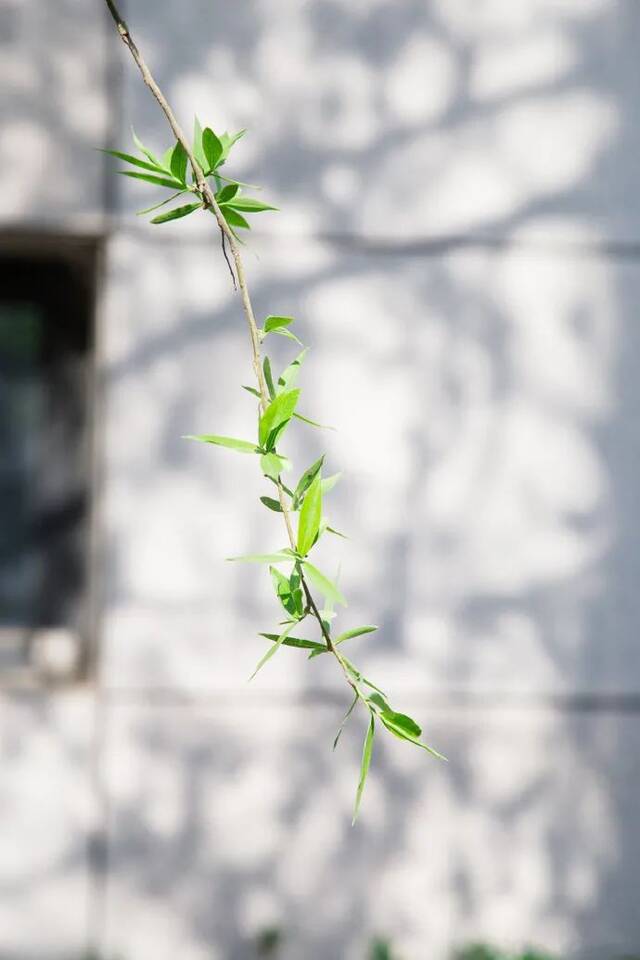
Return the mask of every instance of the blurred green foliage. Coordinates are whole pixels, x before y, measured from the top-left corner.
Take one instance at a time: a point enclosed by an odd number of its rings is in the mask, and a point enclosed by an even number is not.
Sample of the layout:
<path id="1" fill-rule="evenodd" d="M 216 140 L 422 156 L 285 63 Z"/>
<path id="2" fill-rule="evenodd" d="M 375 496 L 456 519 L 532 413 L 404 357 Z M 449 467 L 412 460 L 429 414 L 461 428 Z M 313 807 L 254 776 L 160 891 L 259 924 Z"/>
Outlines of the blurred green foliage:
<path id="1" fill-rule="evenodd" d="M 523 952 L 519 952 L 515 954 L 507 953 L 484 944 L 473 944 L 463 948 L 455 953 L 453 960 L 559 960 L 559 959 L 545 952 L 529 948 Z"/>

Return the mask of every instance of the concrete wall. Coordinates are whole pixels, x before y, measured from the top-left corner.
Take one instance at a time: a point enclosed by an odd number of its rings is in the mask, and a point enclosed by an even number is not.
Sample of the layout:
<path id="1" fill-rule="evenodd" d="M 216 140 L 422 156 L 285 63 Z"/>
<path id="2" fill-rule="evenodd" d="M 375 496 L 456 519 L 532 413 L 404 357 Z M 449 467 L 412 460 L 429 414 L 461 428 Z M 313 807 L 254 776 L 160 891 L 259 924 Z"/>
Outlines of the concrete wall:
<path id="1" fill-rule="evenodd" d="M 11 56 L 30 83 L 28 119 L 18 121 L 11 94 L 0 154 L 19 186 L 0 190 L 7 219 L 77 230 L 78 216 L 104 217 L 110 236 L 101 310 L 100 679 L 82 690 L 3 702 L 3 822 L 12 825 L 8 855 L 1 858 L 0 952 L 17 958 L 78 953 L 87 940 L 127 960 L 248 958 L 254 932 L 274 922 L 288 930 L 287 960 L 357 960 L 375 930 L 392 936 L 404 960 L 445 960 L 452 945 L 471 939 L 538 943 L 580 960 L 640 949 L 637 810 L 640 676 L 638 570 L 639 361 L 638 60 L 640 9 L 632 0 L 517 0 L 274 2 L 129 5 L 129 24 L 185 124 L 194 112 L 216 128 L 250 128 L 232 172 L 258 184 L 284 212 L 265 216 L 246 256 L 257 311 L 296 314 L 302 338 L 314 347 L 306 363 L 304 411 L 340 427 L 322 436 L 297 428 L 286 445 L 301 470 L 325 448 L 330 468 L 346 470 L 332 497 L 332 518 L 353 540 L 323 547 L 329 569 L 342 561 L 342 584 L 351 601 L 343 623 L 380 623 L 379 634 L 353 642 L 354 655 L 451 759 L 447 767 L 381 737 L 359 825 L 349 827 L 361 734 L 355 723 L 334 756 L 328 748 L 347 696 L 330 664 L 282 652 L 249 687 L 245 680 L 263 649 L 255 634 L 274 623 L 268 585 L 259 571 L 224 564 L 225 555 L 281 545 L 279 522 L 256 501 L 264 488 L 244 458 L 182 442 L 182 434 L 208 431 L 250 437 L 256 411 L 238 382 L 251 374 L 240 309 L 206 218 L 153 228 L 132 215 L 150 194 L 125 182 L 110 196 L 103 161 L 96 155 L 77 196 L 47 182 L 46 216 L 29 194 L 26 171 L 11 161 L 11 130 L 20 122 L 66 151 L 70 137 L 56 114 L 42 114 L 34 62 L 72 115 L 92 84 L 105 123 L 121 109 L 119 147 L 127 146 L 130 122 L 153 146 L 169 145 L 161 116 L 114 38 L 110 53 L 123 69 L 111 88 L 100 9 L 75 28 L 76 5 L 55 0 L 60 13 L 45 37 L 34 2 L 1 2 L 0 17 L 34 18 L 33 30 L 15 33 Z M 81 143 L 93 146 L 100 132 L 79 122 Z M 279 363 L 291 354 L 284 341 L 273 346 Z"/>

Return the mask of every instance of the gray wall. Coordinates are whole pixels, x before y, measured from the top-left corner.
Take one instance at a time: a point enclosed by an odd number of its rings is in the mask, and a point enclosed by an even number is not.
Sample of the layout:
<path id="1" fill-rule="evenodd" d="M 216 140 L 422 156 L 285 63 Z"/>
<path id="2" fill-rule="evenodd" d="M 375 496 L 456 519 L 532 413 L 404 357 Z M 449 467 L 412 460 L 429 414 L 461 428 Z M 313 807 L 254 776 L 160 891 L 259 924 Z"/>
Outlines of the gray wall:
<path id="1" fill-rule="evenodd" d="M 322 547 L 329 570 L 342 561 L 341 581 L 351 601 L 343 623 L 378 622 L 381 632 L 353 643 L 354 655 L 451 760 L 442 766 L 398 742 L 379 742 L 361 820 L 349 827 L 360 745 L 356 723 L 334 756 L 328 748 L 347 695 L 330 664 L 282 652 L 249 687 L 245 680 L 263 649 L 255 634 L 274 623 L 268 583 L 259 571 L 224 564 L 227 555 L 281 545 L 279 522 L 256 501 L 264 488 L 245 459 L 183 442 L 185 432 L 216 432 L 250 437 L 256 411 L 238 382 L 251 376 L 241 312 L 206 218 L 155 228 L 132 216 L 150 195 L 119 180 L 93 150 L 119 124 L 118 146 L 126 146 L 130 122 L 153 146 L 169 145 L 162 120 L 101 12 L 56 0 L 48 26 L 36 2 L 1 3 L 0 22 L 13 22 L 0 148 L 4 223 L 109 232 L 107 267 L 100 309 L 100 682 L 63 694 L 3 699 L 2 820 L 10 826 L 0 862 L 0 953 L 17 958 L 78 953 L 88 941 L 127 960 L 242 960 L 256 929 L 277 922 L 289 931 L 287 960 L 357 960 L 374 930 L 389 933 L 405 960 L 445 960 L 452 945 L 472 938 L 543 944 L 570 957 L 596 958 L 640 948 L 637 812 L 640 668 L 638 643 L 638 320 L 638 4 L 608 0 L 442 0 L 299 2 L 128 4 L 130 25 L 185 124 L 195 112 L 216 128 L 250 128 L 232 172 L 263 187 L 283 213 L 264 216 L 246 254 L 257 311 L 294 313 L 311 352 L 306 365 L 304 410 L 340 428 L 320 436 L 299 428 L 287 444 L 301 470 L 325 448 L 330 468 L 346 471 L 332 498 L 332 518 L 353 540 Z M 74 190 L 32 173 L 15 152 L 21 128 L 35 145 L 30 164 L 47 172 L 74 148 Z M 284 341 L 273 346 L 279 363 L 291 354 Z"/>

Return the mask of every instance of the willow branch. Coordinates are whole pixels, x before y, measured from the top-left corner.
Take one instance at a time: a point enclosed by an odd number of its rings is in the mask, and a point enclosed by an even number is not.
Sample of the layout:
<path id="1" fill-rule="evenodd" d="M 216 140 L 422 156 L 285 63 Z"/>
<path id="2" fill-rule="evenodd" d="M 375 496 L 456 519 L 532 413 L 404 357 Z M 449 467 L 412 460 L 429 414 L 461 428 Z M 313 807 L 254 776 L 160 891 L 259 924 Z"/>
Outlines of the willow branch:
<path id="1" fill-rule="evenodd" d="M 223 246 L 228 243 L 235 269 L 235 274 L 250 337 L 252 354 L 252 363 L 259 390 L 261 411 L 265 412 L 270 400 L 261 364 L 260 338 L 238 243 L 233 231 L 226 222 L 205 175 L 194 154 L 190 143 L 184 133 L 169 103 L 155 80 L 114 0 L 105 0 L 120 37 L 130 52 L 140 72 L 144 82 L 154 96 L 165 116 L 176 139 L 184 149 L 193 172 L 197 192 L 205 207 L 213 212 L 222 235 Z M 343 658 L 337 650 L 325 625 L 302 572 L 301 580 L 309 608 L 317 622 L 329 652 L 335 656 L 350 686 L 357 692 Z M 291 520 L 290 509 L 282 484 L 277 481 L 279 500 L 291 549 L 296 550 L 296 543 Z"/>

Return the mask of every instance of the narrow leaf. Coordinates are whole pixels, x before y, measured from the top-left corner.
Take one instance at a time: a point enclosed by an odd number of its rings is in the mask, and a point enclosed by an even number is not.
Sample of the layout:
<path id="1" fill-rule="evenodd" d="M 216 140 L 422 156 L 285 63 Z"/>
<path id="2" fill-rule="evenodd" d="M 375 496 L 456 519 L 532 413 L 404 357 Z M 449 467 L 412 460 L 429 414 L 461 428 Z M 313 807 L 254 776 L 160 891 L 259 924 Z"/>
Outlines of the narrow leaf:
<path id="1" fill-rule="evenodd" d="M 276 595 L 287 613 L 292 617 L 299 621 L 303 616 L 303 595 L 301 587 L 301 579 L 299 574 L 294 570 L 290 577 L 286 577 L 275 567 L 270 567 L 270 571 Z"/>
<path id="2" fill-rule="evenodd" d="M 333 743 L 333 750 L 337 749 L 336 748 L 343 730 L 357 703 L 359 698 L 358 694 L 356 693 L 353 700 L 348 709 L 340 725 Z"/>
<path id="3" fill-rule="evenodd" d="M 203 172 L 206 173 L 208 165 L 206 157 L 203 148 L 203 131 L 200 123 L 197 117 L 195 117 L 194 124 L 193 153 L 196 159 Z"/>
<path id="4" fill-rule="evenodd" d="M 368 697 L 368 701 L 378 707 L 383 711 L 387 712 L 391 712 L 391 709 L 388 704 L 385 698 L 378 692 L 374 692 Z"/>
<path id="5" fill-rule="evenodd" d="M 372 711 L 364 744 L 361 764 L 360 777 L 357 790 L 352 823 L 353 825 L 357 818 L 361 802 L 363 792 L 370 766 L 372 753 L 375 730 L 375 718 Z"/>
<path id="6" fill-rule="evenodd" d="M 223 149 L 222 156 L 222 162 L 226 160 L 233 145 L 246 133 L 246 129 L 243 129 L 232 135 L 226 132 L 220 137 L 220 141 L 222 144 Z"/>
<path id="7" fill-rule="evenodd" d="M 226 558 L 228 561 L 249 562 L 273 564 L 287 562 L 292 562 L 292 556 L 284 551 L 278 551 L 280 552 L 268 554 L 254 554 L 235 556 Z"/>
<path id="8" fill-rule="evenodd" d="M 302 563 L 309 578 L 316 588 L 322 595 L 343 606 L 347 606 L 346 600 L 335 584 L 313 565 L 306 560 Z"/>
<path id="9" fill-rule="evenodd" d="M 253 198 L 237 196 L 228 204 L 236 210 L 256 213 L 266 211 L 276 211 L 278 208 Z"/>
<path id="10" fill-rule="evenodd" d="M 343 656 L 342 660 L 354 679 L 359 682 L 363 683 L 384 697 L 386 697 L 385 692 L 362 674 L 349 659 Z"/>
<path id="11" fill-rule="evenodd" d="M 287 458 L 272 452 L 261 455 L 260 463 L 263 474 L 270 478 L 277 483 L 281 472 L 291 469 L 291 463 Z"/>
<path id="12" fill-rule="evenodd" d="M 187 154 L 182 144 L 178 141 L 175 145 L 171 153 L 169 168 L 173 176 L 183 184 L 186 182 L 186 176 L 188 159 Z"/>
<path id="13" fill-rule="evenodd" d="M 136 215 L 141 216 L 149 213 L 162 207 L 176 199 L 176 198 L 185 194 L 186 190 L 180 190 L 175 193 L 169 197 L 149 207 L 142 210 L 136 211 Z"/>
<path id="14" fill-rule="evenodd" d="M 331 491 L 335 486 L 339 480 L 342 474 L 338 473 L 324 479 L 323 479 L 322 483 L 323 495 L 324 495 Z"/>
<path id="15" fill-rule="evenodd" d="M 259 399 L 261 399 L 261 397 L 259 391 L 255 388 L 250 386 L 244 385 L 243 384 L 243 389 Z"/>
<path id="16" fill-rule="evenodd" d="M 161 161 L 164 169 L 168 172 L 170 172 L 170 165 L 174 147 L 170 146 L 164 153 Z"/>
<path id="17" fill-rule="evenodd" d="M 134 179 L 138 179 L 152 184 L 167 187 L 173 190 L 183 185 L 173 179 L 168 179 L 163 177 L 150 175 L 128 171 L 117 171 L 122 175 L 127 176 Z"/>
<path id="18" fill-rule="evenodd" d="M 259 424 L 259 440 L 261 445 L 269 450 L 273 448 L 273 433 L 290 420 L 297 404 L 300 392 L 298 389 L 279 394 L 270 404 L 261 418 Z"/>
<path id="19" fill-rule="evenodd" d="M 252 680 L 263 666 L 275 655 L 295 625 L 291 623 L 278 638 L 274 645 L 268 649 L 264 656 L 261 658 L 249 679 Z"/>
<path id="20" fill-rule="evenodd" d="M 232 199 L 237 193 L 239 188 L 239 184 L 228 184 L 219 191 L 216 196 L 216 199 L 219 204 L 224 203 Z"/>
<path id="21" fill-rule="evenodd" d="M 308 351 L 306 347 L 284 370 L 278 379 L 278 383 L 280 392 L 292 389 L 294 387 L 301 368 L 301 365 Z"/>
<path id="22" fill-rule="evenodd" d="M 340 644 L 350 639 L 376 631 L 379 627 L 371 625 L 366 625 L 346 631 L 337 636 L 333 641 L 334 645 Z M 320 652 L 327 652 L 326 649 Z"/>
<path id="23" fill-rule="evenodd" d="M 225 203 L 219 207 L 229 225 L 249 230 L 250 226 L 246 219 L 227 205 Z"/>
<path id="24" fill-rule="evenodd" d="M 162 169 L 162 165 L 156 156 L 147 148 L 145 146 L 136 134 L 132 126 L 132 137 L 136 146 L 142 154 L 146 156 L 155 167 Z"/>
<path id="25" fill-rule="evenodd" d="M 274 512 L 282 512 L 282 508 L 280 503 L 276 500 L 267 496 L 261 496 L 259 499 L 267 508 Z"/>
<path id="26" fill-rule="evenodd" d="M 303 345 L 299 338 L 289 330 L 284 328 L 278 328 L 271 331 L 272 333 L 280 335 L 288 338 L 295 342 L 301 346 Z"/>
<path id="27" fill-rule="evenodd" d="M 421 727 L 409 716 L 391 711 L 386 711 L 384 717 L 385 725 L 389 725 L 389 728 L 395 728 L 403 738 L 408 737 L 415 739 L 419 738 L 422 732 Z"/>
<path id="28" fill-rule="evenodd" d="M 161 166 L 142 160 L 136 157 L 116 150 L 105 149 L 100 151 L 103 152 L 140 168 L 162 174 L 163 170 Z"/>
<path id="29" fill-rule="evenodd" d="M 265 319 L 264 328 L 265 334 L 275 330 L 289 326 L 295 319 L 291 317 L 277 316 L 270 315 Z"/>
<path id="30" fill-rule="evenodd" d="M 219 139 L 211 128 L 207 127 L 203 132 L 202 137 L 202 142 L 203 150 L 207 160 L 208 172 L 212 171 L 216 168 L 222 157 L 223 151 L 223 146 Z"/>
<path id="31" fill-rule="evenodd" d="M 302 556 L 306 556 L 311 549 L 317 537 L 322 513 L 321 471 L 318 471 L 306 494 L 300 511 L 297 540 L 297 551 Z"/>
<path id="32" fill-rule="evenodd" d="M 374 632 L 379 628 L 374 625 L 366 625 L 342 632 L 334 641 L 335 644 L 339 644 L 356 637 Z"/>
<path id="33" fill-rule="evenodd" d="M 316 428 L 335 431 L 336 428 L 328 425 L 324 425 L 309 418 L 297 412 L 294 413 L 294 417 Z"/>
<path id="34" fill-rule="evenodd" d="M 172 210 L 154 217 L 150 222 L 153 224 L 159 224 L 182 218 L 187 216 L 203 206 L 202 202 L 197 202 L 177 207 Z"/>
<path id="35" fill-rule="evenodd" d="M 419 739 L 422 732 L 418 724 L 410 717 L 403 714 L 388 710 L 381 712 L 380 718 L 385 727 L 393 734 L 397 737 L 412 743 L 420 747 L 438 759 L 447 761 L 445 757 Z"/>
<path id="36" fill-rule="evenodd" d="M 225 447 L 245 453 L 259 453 L 259 449 L 256 444 L 251 442 L 228 437 L 213 435 L 188 435 L 183 439 L 190 439 Z"/>
<path id="37" fill-rule="evenodd" d="M 300 638 L 287 636 L 286 640 L 283 641 L 284 645 L 313 651 L 326 652 L 326 646 L 315 641 L 308 640 L 304 638 Z M 260 633 L 259 635 L 274 642 L 276 642 L 279 638 L 278 634 L 268 633 Z"/>
<path id="38" fill-rule="evenodd" d="M 316 476 L 322 468 L 324 461 L 324 454 L 316 461 L 302 474 L 294 493 L 294 507 L 298 504 Z"/>
<path id="39" fill-rule="evenodd" d="M 327 524 L 326 528 L 327 532 L 328 532 L 343 539 L 349 539 L 349 537 Z"/>
<path id="40" fill-rule="evenodd" d="M 271 400 L 275 399 L 277 392 L 274 384 L 273 379 L 269 357 L 265 356 L 263 363 L 263 371 L 267 387 Z"/>
<path id="41" fill-rule="evenodd" d="M 234 179 L 225 176 L 221 174 L 220 170 L 218 169 L 215 174 L 216 180 L 223 181 L 226 183 L 234 184 L 240 187 L 245 187 L 253 189 L 261 189 L 259 186 Z"/>

